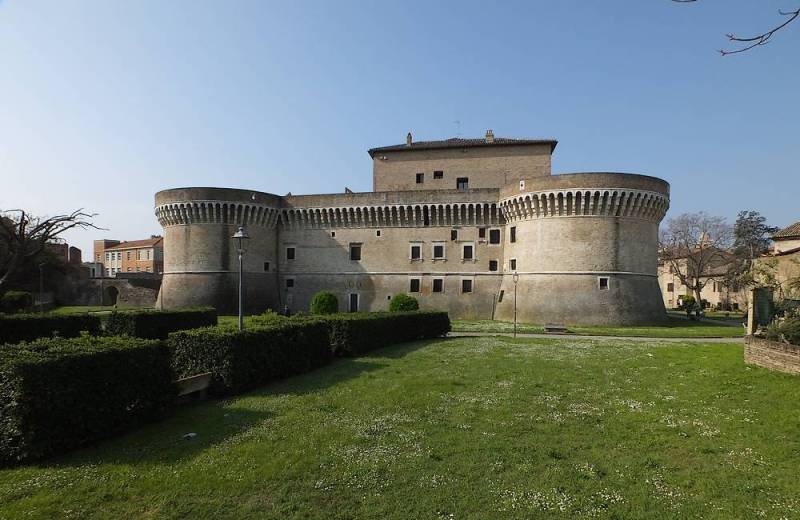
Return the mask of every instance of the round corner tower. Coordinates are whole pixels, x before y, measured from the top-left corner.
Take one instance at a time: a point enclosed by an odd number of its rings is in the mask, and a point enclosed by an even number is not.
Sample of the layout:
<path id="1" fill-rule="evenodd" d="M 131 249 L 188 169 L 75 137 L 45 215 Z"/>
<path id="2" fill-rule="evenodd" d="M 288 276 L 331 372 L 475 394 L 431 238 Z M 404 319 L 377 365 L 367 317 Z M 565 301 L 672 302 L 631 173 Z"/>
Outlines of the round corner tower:
<path id="1" fill-rule="evenodd" d="M 653 323 L 664 319 L 665 311 L 657 277 L 658 227 L 669 206 L 669 184 L 661 179 L 640 175 L 613 173 L 576 173 L 526 180 L 502 190 L 500 203 L 506 220 L 505 247 L 505 269 L 495 318 L 513 320 L 515 282 L 516 278 L 517 319 L 522 322 L 596 325 Z"/>
<path id="2" fill-rule="evenodd" d="M 277 289 L 277 248 L 276 227 L 281 199 L 275 195 L 247 190 L 216 188 L 178 188 L 158 192 L 155 196 L 155 214 L 164 231 L 164 275 L 157 305 L 164 309 L 197 306 L 212 306 L 222 313 L 235 313 L 238 303 L 238 254 L 232 236 L 240 225 L 246 226 L 250 239 L 246 241 L 244 258 L 245 298 L 247 312 L 260 312 L 269 307 L 278 308 L 279 296 Z"/>

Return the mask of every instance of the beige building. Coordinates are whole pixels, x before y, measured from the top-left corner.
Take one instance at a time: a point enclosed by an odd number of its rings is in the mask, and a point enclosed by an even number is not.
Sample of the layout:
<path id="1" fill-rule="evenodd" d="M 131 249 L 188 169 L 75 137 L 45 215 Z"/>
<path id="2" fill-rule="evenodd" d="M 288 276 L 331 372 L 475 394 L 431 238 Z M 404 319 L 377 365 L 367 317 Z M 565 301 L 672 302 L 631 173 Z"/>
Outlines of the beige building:
<path id="1" fill-rule="evenodd" d="M 161 273 L 163 269 L 163 261 L 164 255 L 163 240 L 161 236 L 153 235 L 148 239 L 131 241 L 99 240 L 94 241 L 94 257 L 96 263 L 102 263 L 106 277 L 114 277 L 121 273 Z"/>
<path id="2" fill-rule="evenodd" d="M 453 317 L 507 320 L 513 318 L 515 287 L 519 320 L 536 323 L 643 323 L 663 319 L 664 307 L 658 285 L 657 228 L 669 205 L 669 183 L 643 175 L 612 173 L 551 174 L 551 156 L 557 144 L 555 140 L 495 138 L 490 130 L 484 138 L 415 142 L 409 133 L 405 143 L 368 150 L 373 163 L 373 192 L 317 195 L 281 196 L 256 191 L 220 188 L 177 188 L 156 193 L 155 213 L 164 230 L 164 277 L 158 303 L 165 308 L 211 304 L 223 312 L 236 312 L 238 256 L 231 235 L 243 225 L 250 236 L 244 260 L 247 311 L 285 308 L 307 311 L 311 297 L 319 290 L 332 290 L 339 296 L 340 310 L 359 311 L 386 310 L 392 295 L 403 292 L 417 297 L 422 308 L 447 309 Z"/>
<path id="3" fill-rule="evenodd" d="M 705 284 L 701 292 L 701 298 L 707 302 L 711 308 L 726 308 L 736 310 L 742 310 L 746 308 L 747 297 L 746 291 L 740 288 L 729 286 L 724 282 L 730 265 L 730 261 L 726 254 L 722 253 L 718 259 L 701 279 Z M 695 296 L 694 292 L 682 283 L 673 265 L 669 262 L 659 262 L 658 271 L 659 284 L 661 289 L 664 306 L 668 309 L 674 309 L 679 308 L 682 296 L 688 295 Z M 686 259 L 679 259 L 677 263 L 681 272 L 686 273 Z"/>
<path id="4" fill-rule="evenodd" d="M 800 221 L 780 230 L 772 236 L 773 246 L 771 253 L 758 259 L 756 270 L 761 282 L 776 287 L 776 292 L 775 296 L 780 299 L 793 299 L 800 300 L 800 260 Z"/>

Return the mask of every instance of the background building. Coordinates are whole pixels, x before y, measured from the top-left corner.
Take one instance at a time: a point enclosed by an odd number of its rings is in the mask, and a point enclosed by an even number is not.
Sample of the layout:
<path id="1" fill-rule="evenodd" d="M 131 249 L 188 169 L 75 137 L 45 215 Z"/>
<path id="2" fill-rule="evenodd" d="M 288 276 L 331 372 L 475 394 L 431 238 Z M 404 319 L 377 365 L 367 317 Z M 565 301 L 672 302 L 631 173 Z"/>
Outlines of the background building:
<path id="1" fill-rule="evenodd" d="M 150 239 L 131 241 L 101 240 L 94 241 L 94 254 L 95 262 L 102 262 L 105 272 L 105 276 L 111 277 L 121 273 L 159 273 L 163 272 L 164 258 L 163 240 L 161 236 L 153 235 Z"/>
<path id="2" fill-rule="evenodd" d="M 614 173 L 551 174 L 551 159 L 556 140 L 495 138 L 490 130 L 484 138 L 415 142 L 409 133 L 404 144 L 371 149 L 374 192 L 282 197 L 267 193 L 225 188 L 179 188 L 156 193 L 154 211 L 164 229 L 165 271 L 158 302 L 165 308 L 211 304 L 223 312 L 236 311 L 237 261 L 232 236 L 238 225 L 246 225 L 250 236 L 245 257 L 246 297 L 249 312 L 277 309 L 307 310 L 312 295 L 323 288 L 338 293 L 341 310 L 385 310 L 392 295 L 403 292 L 417 296 L 422 308 L 447 309 L 453 317 L 512 319 L 516 289 L 519 320 L 540 323 L 638 323 L 658 321 L 666 315 L 658 284 L 657 228 L 669 205 L 669 184 L 649 176 Z"/>

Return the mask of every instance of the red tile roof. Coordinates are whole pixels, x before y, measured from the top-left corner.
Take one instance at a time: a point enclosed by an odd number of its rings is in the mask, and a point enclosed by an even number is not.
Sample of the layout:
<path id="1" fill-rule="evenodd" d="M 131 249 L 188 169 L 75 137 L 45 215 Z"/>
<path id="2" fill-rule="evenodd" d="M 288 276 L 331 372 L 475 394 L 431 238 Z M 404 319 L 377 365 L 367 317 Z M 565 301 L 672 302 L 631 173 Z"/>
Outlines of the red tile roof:
<path id="1" fill-rule="evenodd" d="M 772 236 L 773 240 L 778 239 L 800 238 L 800 222 L 797 222 L 785 228 L 780 230 Z"/>
<path id="2" fill-rule="evenodd" d="M 152 247 L 161 245 L 163 241 L 163 237 L 157 237 L 143 240 L 127 241 L 122 242 L 114 246 L 106 248 L 106 250 L 110 250 L 127 249 L 135 248 Z"/>

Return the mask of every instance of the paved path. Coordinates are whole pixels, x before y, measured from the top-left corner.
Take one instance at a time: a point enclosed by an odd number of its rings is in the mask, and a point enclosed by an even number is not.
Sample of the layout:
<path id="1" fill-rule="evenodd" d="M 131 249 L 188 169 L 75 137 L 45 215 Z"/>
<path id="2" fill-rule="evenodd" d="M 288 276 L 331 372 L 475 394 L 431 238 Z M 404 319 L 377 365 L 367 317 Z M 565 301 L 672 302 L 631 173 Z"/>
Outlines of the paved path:
<path id="1" fill-rule="evenodd" d="M 635 336 L 601 336 L 569 334 L 529 334 L 518 333 L 516 337 L 525 338 L 550 339 L 563 340 L 597 340 L 651 342 L 700 343 L 743 343 L 744 337 L 732 338 L 699 338 L 695 337 L 685 338 L 659 338 Z M 513 333 L 485 332 L 450 332 L 447 337 L 468 337 L 497 336 L 512 337 Z"/>

